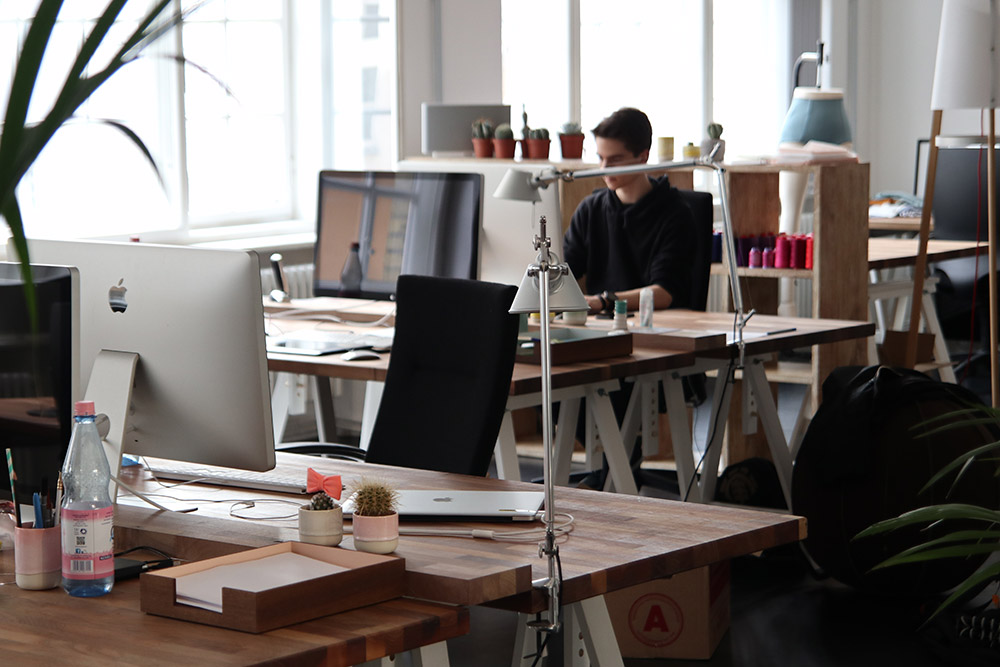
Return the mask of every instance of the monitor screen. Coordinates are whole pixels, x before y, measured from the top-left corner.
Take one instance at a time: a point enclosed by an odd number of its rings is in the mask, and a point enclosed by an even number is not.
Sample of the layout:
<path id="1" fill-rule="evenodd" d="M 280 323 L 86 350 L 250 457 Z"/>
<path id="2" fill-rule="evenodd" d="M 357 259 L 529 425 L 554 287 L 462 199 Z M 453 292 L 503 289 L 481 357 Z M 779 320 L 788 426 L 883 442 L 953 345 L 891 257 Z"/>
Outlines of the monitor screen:
<path id="1" fill-rule="evenodd" d="M 271 469 L 275 462 L 261 292 L 259 259 L 251 252 L 131 243 L 107 243 L 33 240 L 29 242 L 32 259 L 46 263 L 74 265 L 79 268 L 81 313 L 80 374 L 86 397 L 95 401 L 97 412 L 113 414 L 115 406 L 102 405 L 95 396 L 118 392 L 118 387 L 107 387 L 103 376 L 91 372 L 101 349 L 139 354 L 122 449 L 125 453 L 253 470 Z"/>
<path id="2" fill-rule="evenodd" d="M 4 460 L 0 474 L 0 495 L 10 498 L 11 490 L 4 449 L 10 448 L 17 481 L 17 494 L 22 503 L 36 491 L 54 498 L 55 486 L 71 433 L 73 401 L 79 397 L 79 379 L 75 362 L 78 351 L 78 285 L 76 268 L 32 264 L 32 277 L 36 291 L 37 332 L 33 333 L 24 293 L 20 264 L 0 262 L 0 460 Z"/>
<path id="3" fill-rule="evenodd" d="M 387 300 L 393 298 L 397 277 L 402 274 L 477 279 L 479 234 L 481 222 L 482 175 L 470 173 L 322 171 L 320 175 L 314 289 L 316 296 L 346 296 Z M 352 244 L 358 244 L 356 259 L 352 258 Z"/>
<path id="4" fill-rule="evenodd" d="M 988 240 L 987 140 L 983 137 L 939 137 L 934 192 L 933 212 L 934 222 L 933 237 L 943 239 Z M 929 149 L 929 140 L 922 139 L 917 141 L 917 163 L 914 192 L 919 196 L 924 197 Z M 1000 171 L 996 179 L 1000 185 Z"/>

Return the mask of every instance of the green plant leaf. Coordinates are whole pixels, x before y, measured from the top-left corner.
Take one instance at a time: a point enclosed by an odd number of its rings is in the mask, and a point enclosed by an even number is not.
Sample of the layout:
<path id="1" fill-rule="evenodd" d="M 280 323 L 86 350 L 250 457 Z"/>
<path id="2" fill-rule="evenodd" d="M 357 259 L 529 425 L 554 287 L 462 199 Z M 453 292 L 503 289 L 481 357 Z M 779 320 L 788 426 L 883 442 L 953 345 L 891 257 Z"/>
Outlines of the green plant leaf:
<path id="1" fill-rule="evenodd" d="M 946 558 L 960 558 L 992 553 L 1000 551 L 1000 544 L 994 543 L 992 544 L 974 544 L 956 545 L 924 550 L 904 556 L 900 554 L 889 558 L 872 568 L 872 571 L 903 564 L 938 560 Z"/>
<path id="2" fill-rule="evenodd" d="M 0 143 L 0 209 L 7 218 L 8 203 L 15 195 L 15 189 L 20 180 L 15 159 L 19 151 L 31 100 L 44 54 L 62 4 L 62 0 L 42 0 L 31 23 L 21 48 L 11 85 Z"/>
<path id="3" fill-rule="evenodd" d="M 967 520 L 984 521 L 992 523 L 1000 523 L 1000 511 L 992 510 L 973 505 L 963 504 L 942 504 L 920 508 L 904 513 L 897 517 L 877 522 L 857 534 L 851 539 L 855 540 L 917 524 L 931 523 L 944 520 Z"/>
<path id="4" fill-rule="evenodd" d="M 920 494 L 925 492 L 944 477 L 957 468 L 962 468 L 956 476 L 955 483 L 959 480 L 964 472 L 976 457 L 1000 448 L 1000 441 L 987 444 L 965 452 L 947 464 L 931 477 L 920 490 Z"/>
<path id="5" fill-rule="evenodd" d="M 23 223 L 18 202 L 15 194 L 1 211 L 12 231 L 12 240 L 17 254 L 21 260 L 20 265 L 20 271 L 24 284 L 23 289 L 32 332 L 38 332 L 37 296 L 30 263 L 28 246 L 23 230 Z"/>
<path id="6" fill-rule="evenodd" d="M 148 148 L 139 136 L 130 128 L 125 124 L 120 121 L 112 119 L 94 119 L 98 123 L 105 124 L 121 132 L 135 144 L 145 157 L 156 175 L 161 187 L 165 187 L 165 183 L 158 165 L 154 157 Z"/>
<path id="7" fill-rule="evenodd" d="M 1000 577 L 1000 561 L 979 570 L 971 575 L 955 588 L 948 598 L 945 599 L 931 615 L 923 625 L 925 625 L 953 603 L 962 598 L 969 592 L 978 588 Z"/>

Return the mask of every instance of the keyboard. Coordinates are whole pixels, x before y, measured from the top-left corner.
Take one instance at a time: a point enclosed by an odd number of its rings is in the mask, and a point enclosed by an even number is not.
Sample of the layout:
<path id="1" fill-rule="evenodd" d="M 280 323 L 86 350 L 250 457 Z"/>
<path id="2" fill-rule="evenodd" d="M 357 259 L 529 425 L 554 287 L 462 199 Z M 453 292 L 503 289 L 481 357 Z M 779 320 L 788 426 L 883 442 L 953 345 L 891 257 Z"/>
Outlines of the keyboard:
<path id="1" fill-rule="evenodd" d="M 185 481 L 195 481 L 206 484 L 304 495 L 308 493 L 305 480 L 302 476 L 283 475 L 274 471 L 259 472 L 159 459 L 146 459 L 147 468 L 156 478 Z"/>

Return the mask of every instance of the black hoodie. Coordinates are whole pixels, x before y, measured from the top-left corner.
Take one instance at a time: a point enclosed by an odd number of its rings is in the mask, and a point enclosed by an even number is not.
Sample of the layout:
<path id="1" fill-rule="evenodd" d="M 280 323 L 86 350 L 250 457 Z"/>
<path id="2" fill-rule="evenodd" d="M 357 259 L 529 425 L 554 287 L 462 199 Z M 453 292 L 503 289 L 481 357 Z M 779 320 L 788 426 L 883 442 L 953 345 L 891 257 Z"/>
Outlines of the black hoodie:
<path id="1" fill-rule="evenodd" d="M 596 191 L 583 200 L 574 214 L 563 244 L 564 257 L 576 277 L 585 276 L 585 291 L 589 294 L 598 294 L 605 290 L 623 291 L 655 284 L 664 288 L 672 297 L 671 307 L 678 308 L 690 307 L 692 262 L 695 224 L 692 213 L 678 191 L 670 185 L 667 176 L 651 180 L 653 189 L 634 204 L 624 205 L 614 192 L 606 188 Z"/>

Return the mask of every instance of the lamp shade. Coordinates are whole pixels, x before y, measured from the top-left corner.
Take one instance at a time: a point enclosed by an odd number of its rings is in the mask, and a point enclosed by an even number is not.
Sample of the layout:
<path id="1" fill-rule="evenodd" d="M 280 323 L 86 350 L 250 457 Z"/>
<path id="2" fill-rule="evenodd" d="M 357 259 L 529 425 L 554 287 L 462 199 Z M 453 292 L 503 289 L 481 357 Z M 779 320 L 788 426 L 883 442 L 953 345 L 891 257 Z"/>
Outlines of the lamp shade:
<path id="1" fill-rule="evenodd" d="M 514 169 L 509 169 L 502 178 L 493 195 L 495 198 L 534 202 L 542 201 L 538 191 L 539 185 L 535 183 L 534 177 L 530 172 Z"/>
<path id="2" fill-rule="evenodd" d="M 553 313 L 572 311 L 588 311 L 589 307 L 583 294 L 569 267 L 564 265 L 565 274 L 550 279 L 549 311 Z M 536 273 L 532 275 L 534 267 L 528 267 L 524 275 L 509 311 L 514 314 L 540 312 L 540 282 Z"/>
<path id="3" fill-rule="evenodd" d="M 843 101 L 843 92 L 835 89 L 823 89 L 803 87 L 798 87 L 794 89 L 792 102 L 787 112 L 779 142 L 787 142 L 804 144 L 812 140 L 835 144 L 843 144 L 851 141 L 851 131 Z"/>
<path id="4" fill-rule="evenodd" d="M 942 11 L 931 104 L 933 110 L 954 109 L 973 109 L 994 108 L 1000 84 L 1000 69 L 997 65 L 997 55 L 993 48 L 1000 25 L 1000 12 L 991 11 L 991 2 L 987 0 L 945 0 Z"/>

